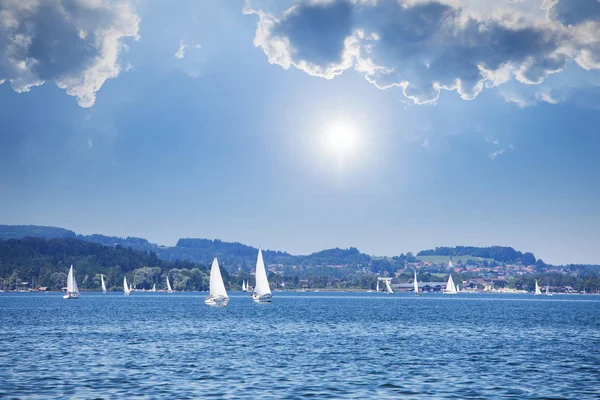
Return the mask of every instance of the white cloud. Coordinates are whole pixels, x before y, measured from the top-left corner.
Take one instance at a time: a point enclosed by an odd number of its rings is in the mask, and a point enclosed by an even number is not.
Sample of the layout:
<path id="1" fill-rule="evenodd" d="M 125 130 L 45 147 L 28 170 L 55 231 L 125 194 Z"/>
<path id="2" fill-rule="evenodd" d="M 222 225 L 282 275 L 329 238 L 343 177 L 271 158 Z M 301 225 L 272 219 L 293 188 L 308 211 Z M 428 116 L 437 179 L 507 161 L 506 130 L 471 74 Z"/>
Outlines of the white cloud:
<path id="1" fill-rule="evenodd" d="M 535 5 L 531 2 L 505 2 L 502 9 L 480 1 L 468 0 L 409 0 L 387 1 L 355 0 L 312 0 L 298 4 L 276 14 L 248 7 L 243 12 L 258 16 L 258 24 L 254 40 L 255 46 L 262 48 L 269 61 L 286 69 L 294 67 L 314 76 L 331 79 L 352 68 L 365 74 L 366 79 L 380 89 L 397 87 L 417 104 L 434 103 L 442 90 L 456 91 L 464 100 L 474 99 L 484 88 L 516 82 L 523 86 L 538 85 L 554 74 L 562 72 L 569 61 L 587 70 L 600 69 L 600 2 L 596 0 L 545 0 Z M 546 90 L 538 95 L 537 100 L 522 100 L 518 96 L 504 95 L 523 107 L 536 101 L 555 102 L 559 99 Z"/>
<path id="2" fill-rule="evenodd" d="M 90 107 L 95 103 L 96 95 L 106 80 L 116 77 L 120 73 L 119 55 L 126 48 L 122 41 L 126 38 L 139 38 L 138 33 L 140 19 L 137 15 L 133 4 L 127 1 L 89 0 L 3 0 L 0 4 L 0 81 L 8 81 L 17 93 L 25 92 L 48 81 L 55 83 L 70 95 L 77 97 L 78 104 L 83 107 Z"/>
<path id="3" fill-rule="evenodd" d="M 174 56 L 177 59 L 183 59 L 185 56 L 185 51 L 187 47 L 183 40 L 181 40 L 178 48 Z"/>
<path id="4" fill-rule="evenodd" d="M 489 154 L 490 159 L 492 159 L 492 160 L 498 157 L 499 156 L 504 154 L 504 149 L 499 149 Z"/>
<path id="5" fill-rule="evenodd" d="M 183 39 L 182 39 L 176 52 L 175 53 L 174 57 L 177 59 L 184 59 L 186 54 L 186 50 L 189 48 L 200 49 L 202 46 L 199 44 L 186 44 Z"/>

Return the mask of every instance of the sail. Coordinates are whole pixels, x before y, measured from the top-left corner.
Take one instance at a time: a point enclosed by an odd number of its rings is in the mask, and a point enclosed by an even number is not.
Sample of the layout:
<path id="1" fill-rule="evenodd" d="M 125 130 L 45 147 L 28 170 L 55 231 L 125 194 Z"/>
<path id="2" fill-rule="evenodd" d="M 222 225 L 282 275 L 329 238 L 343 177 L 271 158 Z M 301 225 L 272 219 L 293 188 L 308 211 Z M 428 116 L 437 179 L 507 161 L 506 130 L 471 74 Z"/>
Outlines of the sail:
<path id="1" fill-rule="evenodd" d="M 377 280 L 376 288 L 376 292 L 379 292 L 380 291 L 379 284 L 379 280 Z"/>
<path id="2" fill-rule="evenodd" d="M 460 292 L 460 288 L 459 284 L 456 284 L 456 292 L 459 293 Z"/>
<path id="3" fill-rule="evenodd" d="M 393 294 L 393 291 L 390 284 L 390 280 L 386 279 L 385 281 L 386 289 L 386 293 L 391 294 Z"/>
<path id="4" fill-rule="evenodd" d="M 130 291 L 127 284 L 126 276 L 124 276 L 123 289 L 125 294 L 128 294 Z"/>
<path id="5" fill-rule="evenodd" d="M 541 293 L 541 291 L 538 284 L 537 279 L 535 282 L 535 290 L 534 294 L 536 295 L 540 295 Z"/>
<path id="6" fill-rule="evenodd" d="M 71 264 L 70 269 L 68 274 L 67 283 L 67 293 L 79 293 L 78 288 L 75 277 L 74 276 L 73 267 Z"/>
<path id="7" fill-rule="evenodd" d="M 152 292 L 156 292 L 156 286 L 157 285 L 153 284 Z"/>
<path id="8" fill-rule="evenodd" d="M 546 287 L 545 294 L 548 295 L 549 293 L 549 283 Z"/>
<path id="9" fill-rule="evenodd" d="M 447 284 L 446 289 L 446 293 L 457 293 L 456 288 L 451 275 L 450 274 Z"/>
<path id="10" fill-rule="evenodd" d="M 247 290 L 246 285 L 244 280 L 242 283 L 242 291 L 246 291 Z"/>
<path id="11" fill-rule="evenodd" d="M 217 259 L 215 256 L 212 264 L 210 274 L 210 297 L 216 298 L 223 297 L 228 297 L 222 277 Z"/>
<path id="12" fill-rule="evenodd" d="M 172 293 L 173 291 L 170 284 L 168 276 L 167 277 L 166 279 L 167 283 L 167 289 L 168 293 Z"/>
<path id="13" fill-rule="evenodd" d="M 271 294 L 271 292 L 268 281 L 265 268 L 262 253 L 262 251 L 259 247 L 259 250 L 256 267 L 256 279 L 255 292 L 258 297 L 266 295 Z"/>
<path id="14" fill-rule="evenodd" d="M 103 293 L 106 293 L 107 292 L 105 284 L 103 277 L 103 275 L 101 275 L 101 284 Z"/>
<path id="15" fill-rule="evenodd" d="M 418 284 L 416 270 L 414 272 L 414 280 L 413 284 L 414 288 L 414 292 L 417 294 L 419 293 L 419 289 Z"/>

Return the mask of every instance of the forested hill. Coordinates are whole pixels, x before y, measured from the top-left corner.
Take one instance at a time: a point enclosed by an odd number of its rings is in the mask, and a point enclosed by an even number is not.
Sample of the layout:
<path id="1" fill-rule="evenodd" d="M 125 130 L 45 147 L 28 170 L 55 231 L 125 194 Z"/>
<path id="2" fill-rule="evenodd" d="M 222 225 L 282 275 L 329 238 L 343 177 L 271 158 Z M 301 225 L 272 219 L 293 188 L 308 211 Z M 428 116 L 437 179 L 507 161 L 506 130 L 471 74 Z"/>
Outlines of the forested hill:
<path id="1" fill-rule="evenodd" d="M 0 240 L 17 239 L 30 236 L 31 237 L 38 237 L 50 239 L 53 238 L 75 238 L 76 236 L 75 232 L 63 228 L 29 225 L 0 225 Z"/>
<path id="2" fill-rule="evenodd" d="M 228 269 L 233 270 L 240 268 L 247 271 L 253 269 L 256 262 L 258 248 L 235 242 L 228 242 L 217 240 L 190 238 L 179 239 L 176 246 L 167 247 L 148 242 L 146 239 L 133 237 L 124 238 L 97 234 L 89 235 L 79 235 L 71 231 L 60 228 L 26 225 L 14 226 L 0 225 L 0 240 L 30 237 L 59 238 L 76 238 L 84 241 L 113 247 L 118 246 L 144 252 L 153 252 L 162 260 L 173 262 L 180 260 L 209 265 L 215 256 L 219 257 L 219 261 Z M 300 265 L 304 266 L 325 264 L 332 265 L 350 265 L 365 264 L 372 260 L 370 256 L 354 248 L 346 249 L 335 249 L 325 250 L 307 255 L 292 255 L 286 252 L 262 249 L 266 264 Z"/>
<path id="3" fill-rule="evenodd" d="M 483 247 L 461 246 L 455 247 L 437 247 L 431 250 L 426 250 L 420 251 L 417 255 L 417 257 L 422 256 L 471 256 L 496 260 L 505 263 L 521 263 L 527 265 L 532 265 L 536 263 L 536 259 L 534 254 L 529 252 L 523 253 L 510 247 L 499 246 Z"/>
<path id="4" fill-rule="evenodd" d="M 188 262 L 168 262 L 160 259 L 152 252 L 142 252 L 119 246 L 108 246 L 88 242 L 74 238 L 50 239 L 27 237 L 22 239 L 0 240 L 0 276 L 14 283 L 13 275 L 22 280 L 34 279 L 35 286 L 46 286 L 52 289 L 64 287 L 69 266 L 74 264 L 77 281 L 82 289 L 100 287 L 100 274 L 104 274 L 108 287 L 122 287 L 123 276 L 127 275 L 129 282 L 136 282 L 139 288 L 150 288 L 155 282 L 159 288 L 165 285 L 166 273 L 170 271 L 173 282 L 182 289 L 186 289 L 187 281 L 186 277 L 200 279 L 207 274 L 204 266 Z"/>

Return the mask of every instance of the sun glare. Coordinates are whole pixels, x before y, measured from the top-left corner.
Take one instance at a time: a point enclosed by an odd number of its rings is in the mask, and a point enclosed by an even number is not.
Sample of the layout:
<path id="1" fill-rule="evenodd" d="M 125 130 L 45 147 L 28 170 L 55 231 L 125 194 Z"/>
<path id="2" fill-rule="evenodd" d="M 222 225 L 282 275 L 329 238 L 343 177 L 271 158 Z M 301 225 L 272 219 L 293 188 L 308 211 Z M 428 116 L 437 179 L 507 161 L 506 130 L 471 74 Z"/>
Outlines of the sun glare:
<path id="1" fill-rule="evenodd" d="M 333 155 L 339 158 L 343 158 L 352 155 L 357 149 L 357 137 L 355 131 L 349 124 L 338 121 L 331 125 L 326 132 L 325 143 L 328 151 Z"/>

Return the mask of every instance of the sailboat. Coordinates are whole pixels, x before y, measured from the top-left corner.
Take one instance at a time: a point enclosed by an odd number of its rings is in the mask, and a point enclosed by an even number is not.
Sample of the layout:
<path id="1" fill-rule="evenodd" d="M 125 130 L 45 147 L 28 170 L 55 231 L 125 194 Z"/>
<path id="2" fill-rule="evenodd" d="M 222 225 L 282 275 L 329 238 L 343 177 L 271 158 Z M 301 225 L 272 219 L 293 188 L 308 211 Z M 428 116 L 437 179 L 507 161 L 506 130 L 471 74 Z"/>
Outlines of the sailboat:
<path id="1" fill-rule="evenodd" d="M 416 269 L 414 272 L 414 279 L 413 284 L 415 295 L 419 296 L 421 293 L 419 292 L 419 288 L 417 278 Z"/>
<path id="2" fill-rule="evenodd" d="M 212 306 L 225 306 L 229 303 L 229 298 L 226 291 L 222 277 L 218 263 L 217 258 L 215 257 L 212 264 L 210 274 L 210 282 L 209 297 L 205 299 L 205 304 Z"/>
<path id="3" fill-rule="evenodd" d="M 391 281 L 390 279 L 386 279 L 385 281 L 386 291 L 385 289 L 386 294 L 390 295 L 394 293 L 391 287 L 390 282 Z"/>
<path id="4" fill-rule="evenodd" d="M 546 297 L 547 296 L 552 296 L 552 293 L 550 293 L 549 288 L 549 284 L 547 284 L 545 292 Z"/>
<path id="5" fill-rule="evenodd" d="M 173 290 L 172 290 L 168 276 L 167 276 L 166 280 L 167 284 L 167 292 L 169 293 L 173 293 Z"/>
<path id="6" fill-rule="evenodd" d="M 380 292 L 379 281 L 378 279 L 377 281 L 376 288 L 376 292 Z"/>
<path id="7" fill-rule="evenodd" d="M 247 292 L 247 287 L 245 281 L 243 281 L 242 284 L 242 292 Z"/>
<path id="8" fill-rule="evenodd" d="M 456 292 L 459 293 L 461 292 L 459 284 L 456 284 Z"/>
<path id="9" fill-rule="evenodd" d="M 124 276 L 124 281 L 123 285 L 124 295 L 128 296 L 129 294 L 130 296 L 131 292 L 130 288 L 127 283 L 126 276 Z"/>
<path id="10" fill-rule="evenodd" d="M 272 303 L 272 296 L 267 277 L 261 249 L 259 248 L 256 267 L 256 282 L 253 295 L 252 293 L 253 302 L 257 303 Z"/>
<path id="11" fill-rule="evenodd" d="M 71 264 L 70 269 L 68 274 L 67 283 L 67 291 L 65 295 L 62 297 L 65 299 L 75 299 L 79 298 L 80 295 L 76 281 L 73 270 L 73 266 Z"/>
<path id="12" fill-rule="evenodd" d="M 101 285 L 103 293 L 106 294 L 107 292 L 107 291 L 103 277 L 102 273 L 101 275 Z"/>
<path id="13" fill-rule="evenodd" d="M 153 284 L 152 292 L 156 292 L 156 284 Z"/>
<path id="14" fill-rule="evenodd" d="M 452 278 L 452 276 L 450 275 L 447 283 L 446 288 L 443 293 L 446 294 L 457 294 L 457 290 Z"/>
<path id="15" fill-rule="evenodd" d="M 535 282 L 535 290 L 534 295 L 540 295 L 542 294 L 539 286 L 537 280 Z"/>

